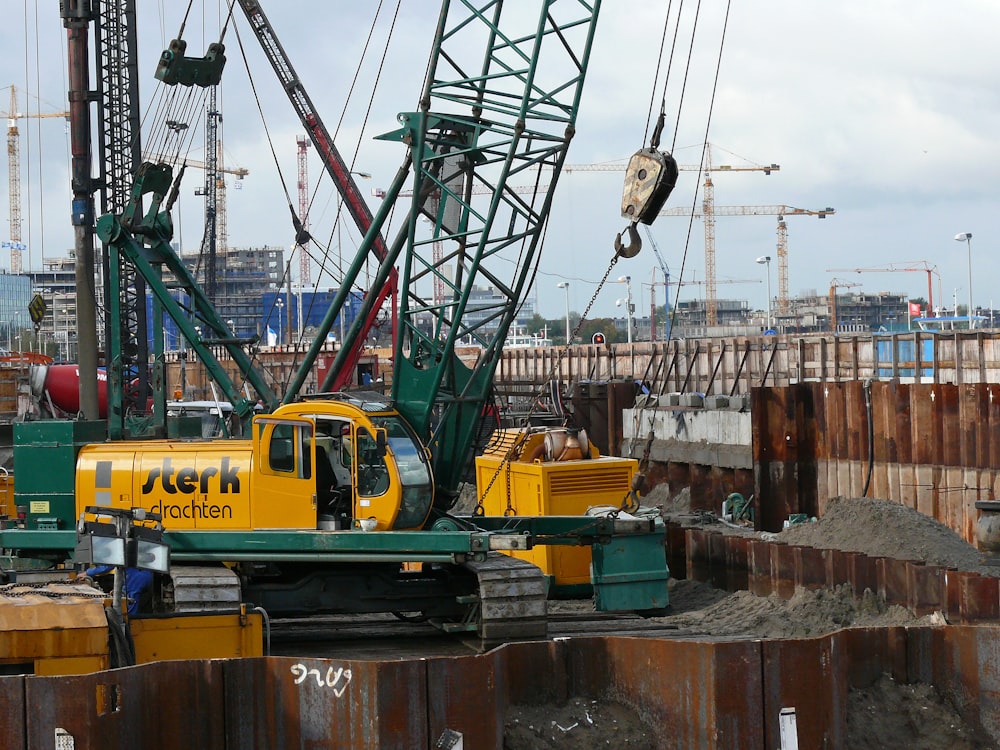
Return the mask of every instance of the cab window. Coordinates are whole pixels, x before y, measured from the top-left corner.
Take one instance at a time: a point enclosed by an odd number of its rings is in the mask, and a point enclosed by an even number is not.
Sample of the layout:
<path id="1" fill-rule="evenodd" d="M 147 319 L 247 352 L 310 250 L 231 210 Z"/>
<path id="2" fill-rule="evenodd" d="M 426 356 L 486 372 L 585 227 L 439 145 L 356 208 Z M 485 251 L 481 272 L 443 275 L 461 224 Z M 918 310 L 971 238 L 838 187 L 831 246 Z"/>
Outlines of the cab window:
<path id="1" fill-rule="evenodd" d="M 384 494 L 389 488 L 389 474 L 384 455 L 379 450 L 375 437 L 365 428 L 361 427 L 356 431 L 357 475 L 357 488 L 359 496 L 375 496 Z"/>
<path id="2" fill-rule="evenodd" d="M 299 423 L 259 423 L 257 428 L 263 431 L 260 442 L 267 447 L 264 453 L 265 464 L 262 468 L 263 473 L 285 475 L 308 480 L 312 475 L 310 446 L 312 438 L 312 432 L 309 426 Z"/>

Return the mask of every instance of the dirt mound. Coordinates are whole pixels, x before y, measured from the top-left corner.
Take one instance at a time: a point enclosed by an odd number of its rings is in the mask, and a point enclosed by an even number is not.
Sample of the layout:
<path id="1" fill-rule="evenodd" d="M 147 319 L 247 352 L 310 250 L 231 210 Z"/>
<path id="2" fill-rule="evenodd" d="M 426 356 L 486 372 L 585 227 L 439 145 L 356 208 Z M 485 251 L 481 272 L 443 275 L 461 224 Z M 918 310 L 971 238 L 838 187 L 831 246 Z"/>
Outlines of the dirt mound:
<path id="1" fill-rule="evenodd" d="M 887 675 L 882 675 L 878 682 L 865 689 L 851 689 L 848 698 L 846 750 L 884 750 L 888 748 L 905 748 L 909 750 L 985 750 L 996 747 L 995 743 L 987 739 L 983 731 L 964 721 L 950 701 L 942 697 L 933 686 L 925 684 L 899 684 Z"/>
<path id="2" fill-rule="evenodd" d="M 678 636 L 750 637 L 767 639 L 813 637 L 849 627 L 885 627 L 901 625 L 925 625 L 942 624 L 932 616 L 917 619 L 904 607 L 888 605 L 868 590 L 860 601 L 855 601 L 852 589 L 847 585 L 813 591 L 798 589 L 790 600 L 784 600 L 775 594 L 761 598 L 745 591 L 728 594 L 718 591 L 707 584 L 690 581 L 675 581 L 671 587 L 671 614 L 659 619 L 675 628 Z"/>
<path id="3" fill-rule="evenodd" d="M 634 748 L 638 750 L 653 750 L 656 746 L 655 740 L 656 734 L 632 709 L 617 703 L 575 698 L 563 705 L 516 705 L 510 707 L 505 725 L 503 750 L 595 750 L 599 748 Z"/>
<path id="4" fill-rule="evenodd" d="M 895 502 L 863 498 L 837 498 L 831 501 L 825 514 L 817 522 L 794 525 L 778 534 L 779 541 L 794 544 L 864 553 L 869 555 L 911 560 L 921 560 L 929 564 L 979 572 L 985 575 L 1000 575 L 1000 568 L 982 565 L 982 554 L 945 525 L 915 510 Z"/>
<path id="5" fill-rule="evenodd" d="M 642 494 L 642 505 L 653 507 L 660 507 L 664 514 L 685 513 L 691 513 L 690 488 L 685 487 L 675 494 L 671 494 L 668 482 L 663 482 L 653 487 L 649 492 Z"/>

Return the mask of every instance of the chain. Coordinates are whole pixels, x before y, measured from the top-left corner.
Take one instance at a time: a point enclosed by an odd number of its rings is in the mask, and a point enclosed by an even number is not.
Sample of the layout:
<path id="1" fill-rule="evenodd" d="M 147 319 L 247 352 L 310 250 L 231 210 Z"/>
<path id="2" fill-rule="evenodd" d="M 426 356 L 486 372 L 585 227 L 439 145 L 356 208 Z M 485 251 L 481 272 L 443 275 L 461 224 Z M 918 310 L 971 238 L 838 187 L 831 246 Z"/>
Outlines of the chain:
<path id="1" fill-rule="evenodd" d="M 510 475 L 512 462 L 527 439 L 526 427 L 530 424 L 530 418 L 535 412 L 538 403 L 544 394 L 544 390 L 537 392 L 531 406 L 520 427 L 524 430 L 514 442 L 493 474 L 485 490 L 477 496 L 477 503 L 472 515 L 482 516 L 486 514 L 483 503 L 502 471 L 506 474 L 506 504 L 505 515 L 510 516 L 516 514 L 512 504 Z M 561 368 L 561 363 L 570 350 L 570 341 L 578 335 L 607 280 L 621 256 L 615 253 L 579 321 L 549 372 L 546 381 L 550 381 Z"/>
<path id="2" fill-rule="evenodd" d="M 0 585 L 0 596 L 13 598 L 24 597 L 33 595 L 42 596 L 52 599 L 73 598 L 106 599 L 108 595 L 98 589 L 92 589 L 87 584 L 71 581 L 63 581 L 56 584 L 48 583 L 12 583 Z"/>

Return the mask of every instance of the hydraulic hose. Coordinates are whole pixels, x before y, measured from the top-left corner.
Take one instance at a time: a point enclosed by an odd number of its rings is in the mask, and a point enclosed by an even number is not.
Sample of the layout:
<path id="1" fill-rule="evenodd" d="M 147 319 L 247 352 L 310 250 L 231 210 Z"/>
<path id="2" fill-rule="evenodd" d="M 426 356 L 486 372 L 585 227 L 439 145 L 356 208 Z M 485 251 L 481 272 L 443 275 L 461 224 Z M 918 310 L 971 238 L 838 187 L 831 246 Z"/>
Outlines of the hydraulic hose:
<path id="1" fill-rule="evenodd" d="M 866 477 L 862 493 L 862 497 L 867 497 L 873 472 L 874 458 L 874 435 L 873 412 L 871 389 L 872 385 L 872 380 L 868 379 L 864 381 L 863 386 L 866 413 L 868 442 L 868 464 Z"/>

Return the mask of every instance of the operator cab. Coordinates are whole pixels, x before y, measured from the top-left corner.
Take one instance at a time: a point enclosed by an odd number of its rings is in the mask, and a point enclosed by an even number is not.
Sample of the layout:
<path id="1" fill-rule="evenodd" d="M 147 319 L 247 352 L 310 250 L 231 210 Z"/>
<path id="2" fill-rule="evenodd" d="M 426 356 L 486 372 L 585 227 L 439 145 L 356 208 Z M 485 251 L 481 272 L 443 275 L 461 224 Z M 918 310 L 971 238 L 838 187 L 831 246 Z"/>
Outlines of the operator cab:
<path id="1" fill-rule="evenodd" d="M 430 465 L 427 454 L 413 431 L 398 414 L 383 402 L 360 401 L 353 406 L 360 406 L 368 420 L 326 413 L 322 410 L 303 410 L 300 415 L 315 422 L 314 442 L 317 526 L 322 529 L 335 530 L 355 528 L 393 530 L 420 528 L 429 512 L 433 497 Z"/>

